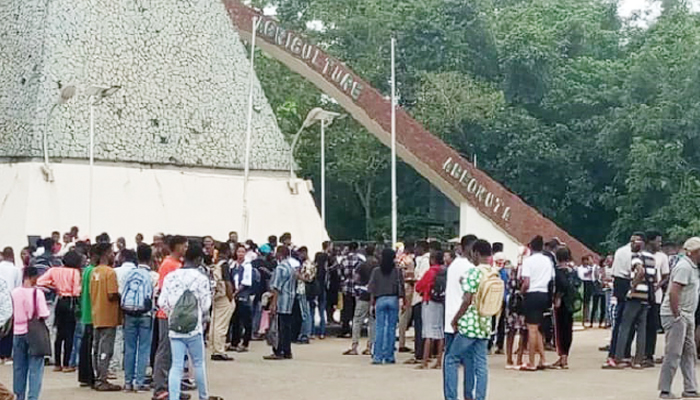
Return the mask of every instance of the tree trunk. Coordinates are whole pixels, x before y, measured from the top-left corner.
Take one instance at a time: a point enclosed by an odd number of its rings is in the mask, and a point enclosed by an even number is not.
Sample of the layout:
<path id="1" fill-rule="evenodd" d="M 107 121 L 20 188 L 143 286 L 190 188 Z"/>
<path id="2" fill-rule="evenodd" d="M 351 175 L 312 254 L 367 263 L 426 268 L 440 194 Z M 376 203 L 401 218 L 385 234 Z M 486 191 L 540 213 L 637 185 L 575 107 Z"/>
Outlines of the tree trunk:
<path id="1" fill-rule="evenodd" d="M 353 187 L 360 200 L 360 202 L 364 210 L 365 218 L 365 239 L 370 241 L 370 234 L 372 226 L 371 200 L 372 196 L 373 185 L 371 181 L 367 182 L 367 183 L 365 188 L 361 188 L 359 184 L 355 183 Z"/>

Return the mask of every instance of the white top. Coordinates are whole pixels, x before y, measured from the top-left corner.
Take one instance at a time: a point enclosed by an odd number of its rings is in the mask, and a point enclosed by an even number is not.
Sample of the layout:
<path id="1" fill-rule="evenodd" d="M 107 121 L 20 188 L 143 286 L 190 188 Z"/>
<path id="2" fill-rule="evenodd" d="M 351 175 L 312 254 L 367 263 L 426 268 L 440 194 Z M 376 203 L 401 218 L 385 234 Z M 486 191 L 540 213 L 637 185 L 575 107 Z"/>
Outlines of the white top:
<path id="1" fill-rule="evenodd" d="M 22 271 L 11 262 L 5 260 L 0 262 L 0 279 L 3 279 L 7 285 L 7 289 L 11 292 L 14 288 L 22 286 Z"/>
<path id="2" fill-rule="evenodd" d="M 657 283 L 661 281 L 664 275 L 670 274 L 670 269 L 669 258 L 664 252 L 659 251 L 654 254 L 657 276 Z M 656 304 L 661 304 L 663 299 L 663 290 L 658 284 L 655 293 L 655 300 Z"/>
<path id="3" fill-rule="evenodd" d="M 580 265 L 580 266 L 576 268 L 579 279 L 583 281 L 595 281 L 594 276 L 595 266 L 593 265 Z"/>
<path id="4" fill-rule="evenodd" d="M 475 267 L 467 258 L 461 257 L 457 257 L 447 269 L 447 278 L 445 294 L 445 317 L 444 321 L 445 325 L 444 329 L 446 333 L 455 333 L 451 325 L 452 320 L 458 311 L 462 303 L 463 297 L 463 292 L 461 286 L 461 280 L 471 268 Z"/>
<path id="5" fill-rule="evenodd" d="M 169 331 L 169 337 L 174 338 L 186 338 L 195 336 L 203 332 L 202 325 L 202 316 L 204 312 L 208 313 L 211 305 L 211 294 L 209 278 L 195 268 L 180 268 L 170 273 L 165 277 L 160 295 L 158 301 L 158 306 L 165 311 L 168 316 L 171 312 L 184 292 L 189 289 L 196 296 L 199 310 L 197 327 L 192 332 L 184 334 Z"/>
<path id="6" fill-rule="evenodd" d="M 613 276 L 626 279 L 631 279 L 631 262 L 632 256 L 631 243 L 621 247 L 615 252 L 614 259 L 612 267 L 612 272 Z"/>
<path id="7" fill-rule="evenodd" d="M 521 274 L 522 278 L 529 278 L 530 281 L 527 293 L 538 292 L 548 293 L 549 282 L 553 279 L 554 271 L 554 267 L 550 258 L 541 253 L 536 253 L 524 259 L 521 269 Z"/>
<path id="8" fill-rule="evenodd" d="M 416 283 L 420 281 L 428 270 L 430 269 L 430 257 L 429 253 L 424 253 L 426 254 L 416 257 L 415 260 L 414 279 Z M 422 302 L 422 295 L 415 291 L 414 290 L 412 299 L 411 304 L 413 306 Z"/>

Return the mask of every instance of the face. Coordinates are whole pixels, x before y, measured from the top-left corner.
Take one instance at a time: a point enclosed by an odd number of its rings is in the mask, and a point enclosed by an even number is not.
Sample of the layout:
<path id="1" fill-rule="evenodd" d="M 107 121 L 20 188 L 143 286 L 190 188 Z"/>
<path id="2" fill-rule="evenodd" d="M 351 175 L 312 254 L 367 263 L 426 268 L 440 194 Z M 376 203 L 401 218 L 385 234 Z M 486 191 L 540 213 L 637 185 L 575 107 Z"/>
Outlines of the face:
<path id="1" fill-rule="evenodd" d="M 114 262 L 115 257 L 114 252 L 112 249 L 109 249 L 105 255 L 107 262 L 108 265 L 112 265 Z"/>
<path id="2" fill-rule="evenodd" d="M 143 235 L 139 234 L 137 234 L 135 238 L 135 240 L 137 244 L 141 244 L 143 241 Z"/>
<path id="3" fill-rule="evenodd" d="M 125 243 L 125 239 L 123 238 L 119 238 L 117 241 L 117 247 L 119 250 L 123 250 L 126 246 Z"/>
<path id="4" fill-rule="evenodd" d="M 239 261 L 244 259 L 246 253 L 246 249 L 243 247 L 239 247 L 236 251 L 236 256 Z"/>
<path id="5" fill-rule="evenodd" d="M 53 235 L 51 236 L 54 242 L 59 242 L 60 238 L 60 234 L 56 232 L 51 234 Z"/>
<path id="6" fill-rule="evenodd" d="M 697 251 L 689 252 L 688 251 L 687 256 L 696 263 L 696 264 L 700 262 L 700 250 L 695 250 Z"/>
<path id="7" fill-rule="evenodd" d="M 659 236 L 649 242 L 650 250 L 654 252 L 656 252 L 660 250 L 662 243 L 662 238 L 663 237 Z"/>
<path id="8" fill-rule="evenodd" d="M 154 245 L 158 246 L 163 244 L 163 236 L 158 234 L 153 236 L 153 241 Z"/>
<path id="9" fill-rule="evenodd" d="M 452 254 L 448 252 L 444 254 L 444 257 L 445 265 L 449 266 L 453 261 Z"/>
<path id="10" fill-rule="evenodd" d="M 64 234 L 63 237 L 63 242 L 66 243 L 70 243 L 72 238 L 71 238 L 70 234 Z"/>
<path id="11" fill-rule="evenodd" d="M 21 252 L 20 256 L 23 261 L 29 261 L 31 257 L 31 255 L 28 249 L 23 249 Z"/>
<path id="12" fill-rule="evenodd" d="M 213 239 L 209 237 L 206 237 L 203 241 L 204 247 L 208 249 L 210 249 L 213 247 L 214 243 Z"/>
<path id="13" fill-rule="evenodd" d="M 233 232 L 229 234 L 229 240 L 233 242 L 237 242 L 238 241 L 238 237 L 237 233 Z"/>
<path id="14" fill-rule="evenodd" d="M 630 237 L 631 248 L 633 252 L 638 252 L 642 249 L 644 244 L 644 240 L 640 236 L 634 235 Z"/>

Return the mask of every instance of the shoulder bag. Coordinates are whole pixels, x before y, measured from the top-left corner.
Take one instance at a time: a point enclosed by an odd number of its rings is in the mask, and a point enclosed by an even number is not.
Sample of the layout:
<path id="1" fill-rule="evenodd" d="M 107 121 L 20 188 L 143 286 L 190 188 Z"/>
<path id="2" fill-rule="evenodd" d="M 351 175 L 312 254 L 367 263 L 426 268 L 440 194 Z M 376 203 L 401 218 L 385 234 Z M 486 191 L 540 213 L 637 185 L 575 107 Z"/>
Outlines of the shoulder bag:
<path id="1" fill-rule="evenodd" d="M 29 354 L 32 356 L 36 356 L 43 357 L 52 355 L 49 331 L 44 319 L 38 316 L 37 303 L 37 288 L 34 291 L 34 306 L 32 318 L 27 322 L 28 330 L 26 337 L 29 349 Z"/>

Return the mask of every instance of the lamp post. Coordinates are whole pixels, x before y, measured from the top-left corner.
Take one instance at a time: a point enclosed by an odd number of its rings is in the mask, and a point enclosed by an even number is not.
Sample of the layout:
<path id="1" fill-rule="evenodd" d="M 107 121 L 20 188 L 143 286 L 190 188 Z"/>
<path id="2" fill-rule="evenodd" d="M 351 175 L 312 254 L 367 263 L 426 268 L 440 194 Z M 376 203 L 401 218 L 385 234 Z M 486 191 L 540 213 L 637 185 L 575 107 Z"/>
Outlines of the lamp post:
<path id="1" fill-rule="evenodd" d="M 95 115 L 95 106 L 100 105 L 104 99 L 114 95 L 122 86 L 111 86 L 91 85 L 86 90 L 86 94 L 91 100 L 90 105 L 89 138 L 90 141 L 89 148 L 89 214 L 88 223 L 89 235 L 93 234 L 92 230 L 93 216 L 93 194 L 94 158 Z"/>
<path id="2" fill-rule="evenodd" d="M 76 92 L 76 87 L 73 85 L 68 85 L 61 89 L 59 97 L 52 106 L 46 118 L 46 123 L 43 132 L 42 138 L 43 146 L 44 164 L 42 167 L 42 171 L 47 182 L 54 182 L 53 172 L 49 162 L 48 139 L 48 132 L 50 119 L 53 113 L 58 106 L 66 103 L 73 98 Z"/>
<path id="3" fill-rule="evenodd" d="M 305 120 L 299 130 L 294 136 L 290 153 L 290 181 L 294 180 L 294 152 L 299 138 L 304 129 L 310 127 L 319 120 L 321 123 L 321 211 L 323 226 L 326 227 L 325 210 L 325 128 L 331 125 L 333 121 L 337 118 L 341 119 L 345 116 L 338 113 L 325 110 L 321 108 L 313 108 L 308 114 Z"/>

